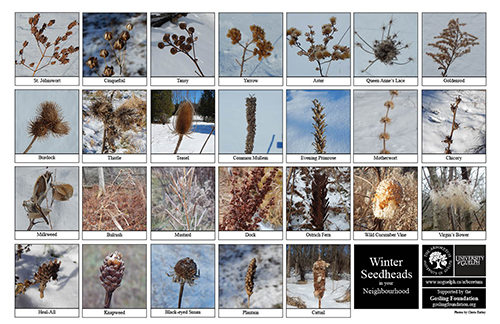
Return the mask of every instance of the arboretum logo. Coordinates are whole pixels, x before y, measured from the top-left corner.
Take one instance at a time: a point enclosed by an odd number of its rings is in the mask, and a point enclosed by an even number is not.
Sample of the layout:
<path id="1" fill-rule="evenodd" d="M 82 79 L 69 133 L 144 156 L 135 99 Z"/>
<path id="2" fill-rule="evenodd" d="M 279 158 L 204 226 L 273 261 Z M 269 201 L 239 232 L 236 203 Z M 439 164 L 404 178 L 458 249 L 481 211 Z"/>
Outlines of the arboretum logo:
<path id="1" fill-rule="evenodd" d="M 444 246 L 430 246 L 425 252 L 423 258 L 424 267 L 427 272 L 432 275 L 445 275 L 451 268 L 453 264 L 452 259 L 453 261 L 452 254 L 448 248 Z"/>

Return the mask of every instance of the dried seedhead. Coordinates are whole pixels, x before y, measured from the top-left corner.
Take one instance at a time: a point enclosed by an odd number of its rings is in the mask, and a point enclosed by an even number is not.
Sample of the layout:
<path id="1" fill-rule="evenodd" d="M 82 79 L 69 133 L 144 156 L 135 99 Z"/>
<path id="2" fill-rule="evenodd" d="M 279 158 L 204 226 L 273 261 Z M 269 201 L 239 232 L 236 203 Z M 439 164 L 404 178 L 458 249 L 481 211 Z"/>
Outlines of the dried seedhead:
<path id="1" fill-rule="evenodd" d="M 122 259 L 122 255 L 120 252 L 114 251 L 104 258 L 103 263 L 99 268 L 100 274 L 99 278 L 103 287 L 106 291 L 105 301 L 104 308 L 110 308 L 111 301 L 113 292 L 120 286 L 123 278 L 125 267 L 125 263 Z"/>
<path id="2" fill-rule="evenodd" d="M 314 296 L 319 299 L 318 300 L 319 304 L 319 308 L 321 308 L 321 299 L 323 298 L 325 290 L 326 280 L 326 268 L 330 266 L 330 264 L 321 259 L 321 256 L 313 265 L 314 288 Z"/>
<path id="3" fill-rule="evenodd" d="M 309 48 L 306 50 L 299 41 L 299 38 L 303 32 L 293 26 L 287 30 L 287 38 L 288 42 L 291 47 L 296 46 L 299 50 L 296 55 L 302 56 L 306 56 L 310 62 L 316 62 L 317 66 L 316 69 L 320 74 L 323 77 L 327 76 L 329 67 L 332 62 L 349 59 L 351 54 L 350 51 L 350 47 L 339 45 L 345 34 L 329 49 L 329 44 L 333 39 L 335 33 L 339 30 L 335 27 L 337 20 L 336 22 L 336 17 L 331 16 L 327 24 L 322 25 L 321 32 L 323 38 L 321 43 L 317 44 L 314 37 L 316 33 L 313 29 L 313 25 L 308 25 L 309 31 L 304 33 L 305 41 L 309 43 Z M 325 72 L 324 67 L 326 64 L 328 67 Z"/>
<path id="4" fill-rule="evenodd" d="M 61 113 L 61 107 L 56 102 L 46 101 L 40 104 L 36 110 L 37 114 L 34 119 L 30 120 L 27 129 L 28 135 L 34 138 L 23 153 L 27 153 L 32 147 L 33 143 L 38 139 L 43 140 L 47 139 L 51 134 L 55 137 L 61 137 L 67 135 L 71 129 L 68 122 L 63 120 L 64 118 Z"/>
<path id="5" fill-rule="evenodd" d="M 179 106 L 176 113 L 173 123 L 174 123 L 174 129 L 172 130 L 173 134 L 179 136 L 179 138 L 175 149 L 173 153 L 175 154 L 177 153 L 184 136 L 190 137 L 188 135 L 192 134 L 192 128 L 193 120 L 195 113 L 193 105 L 188 101 L 183 101 Z"/>
<path id="6" fill-rule="evenodd" d="M 178 261 L 175 266 L 173 272 L 167 273 L 166 272 L 167 276 L 172 277 L 172 281 L 175 283 L 179 283 L 181 284 L 186 283 L 190 286 L 196 285 L 195 280 L 200 277 L 200 272 L 196 264 L 191 258 L 187 257 Z"/>
<path id="7" fill-rule="evenodd" d="M 256 100 L 257 100 L 254 96 L 250 96 L 246 98 L 246 110 L 247 130 L 247 134 L 245 146 L 245 154 L 251 154 L 253 150 L 254 146 L 254 141 L 256 133 Z"/>
<path id="8" fill-rule="evenodd" d="M 380 182 L 377 187 L 375 193 L 374 197 L 372 199 L 372 204 L 373 214 L 375 218 L 382 219 L 389 219 L 393 217 L 397 209 L 401 203 L 403 198 L 403 189 L 401 185 L 398 181 L 391 179 L 385 179 Z"/>
<path id="9" fill-rule="evenodd" d="M 460 124 L 456 122 L 456 116 L 458 109 L 458 107 L 461 101 L 462 100 L 460 96 L 455 97 L 455 102 L 450 104 L 450 111 L 451 109 L 453 115 L 451 131 L 450 130 L 450 135 L 446 135 L 445 139 L 441 142 L 443 142 L 448 145 L 445 149 L 445 154 L 452 154 L 451 145 L 453 142 L 453 137 L 454 131 L 459 129 Z"/>
<path id="10" fill-rule="evenodd" d="M 368 66 L 360 72 L 366 72 L 375 62 L 379 61 L 389 66 L 396 65 L 404 65 L 413 61 L 413 58 L 409 57 L 407 61 L 402 63 L 398 61 L 398 55 L 400 55 L 401 51 L 409 48 L 410 44 L 405 44 L 401 41 L 397 39 L 398 37 L 397 33 L 391 33 L 391 29 L 394 23 L 394 19 L 391 18 L 388 24 L 382 27 L 382 36 L 380 40 L 375 40 L 370 44 L 362 38 L 360 34 L 355 31 L 355 35 L 362 41 L 356 43 L 356 46 L 360 48 L 367 53 L 373 55 L 374 59 L 368 61 Z"/>
<path id="11" fill-rule="evenodd" d="M 131 36 L 130 31 L 132 31 L 134 26 L 132 23 L 127 23 L 124 30 L 119 34 L 115 34 L 110 31 L 104 31 L 103 38 L 108 42 L 110 51 L 113 55 L 114 61 L 119 67 L 119 76 L 123 76 L 127 74 L 125 70 L 125 64 L 127 45 Z M 94 56 L 89 57 L 86 61 L 86 65 L 99 76 L 104 77 L 111 77 L 115 75 L 114 66 L 112 65 L 108 65 L 107 59 L 109 55 L 108 49 L 99 49 L 99 56 L 104 60 L 104 66 L 101 73 L 98 58 Z"/>
<path id="12" fill-rule="evenodd" d="M 231 39 L 231 43 L 234 45 L 238 45 L 243 48 L 243 53 L 241 61 L 236 61 L 240 67 L 240 77 L 243 76 L 244 68 L 244 63 L 257 55 L 259 61 L 270 56 L 274 48 L 271 42 L 265 39 L 265 33 L 264 29 L 257 25 L 252 25 L 249 27 L 252 34 L 252 39 L 247 41 L 243 45 L 241 42 L 242 37 L 239 28 L 231 28 L 228 32 L 226 36 Z M 253 44 L 256 46 L 252 50 L 248 48 Z M 247 52 L 251 52 L 252 56 L 246 57 Z"/>
<path id="13" fill-rule="evenodd" d="M 196 57 L 195 44 L 197 40 L 198 42 L 198 37 L 194 35 L 195 31 L 195 27 L 189 26 L 182 21 L 179 25 L 180 29 L 185 31 L 187 37 L 183 35 L 172 34 L 166 33 L 163 36 L 162 41 L 157 44 L 158 48 L 161 50 L 168 47 L 171 47 L 170 50 L 171 55 L 174 55 L 178 53 L 182 53 L 186 55 L 195 65 L 197 69 L 196 74 L 201 77 L 205 77 L 198 63 L 198 58 Z"/>
<path id="14" fill-rule="evenodd" d="M 326 154 L 326 140 L 325 131 L 327 125 L 325 121 L 324 106 L 316 99 L 312 100 L 313 106 L 311 109 L 313 113 L 313 118 L 314 124 L 313 122 L 314 134 L 313 132 L 314 137 L 314 141 L 312 144 L 315 150 L 315 154 Z"/>
<path id="15" fill-rule="evenodd" d="M 392 119 L 388 117 L 389 115 L 389 111 L 395 108 L 395 105 L 393 101 L 394 97 L 399 95 L 399 92 L 396 90 L 390 90 L 391 99 L 385 102 L 384 105 L 386 108 L 386 112 L 385 116 L 380 119 L 380 123 L 384 124 L 384 128 L 383 132 L 379 135 L 379 140 L 383 140 L 383 148 L 380 152 L 380 154 L 388 154 L 392 153 L 390 151 L 386 149 L 386 141 L 390 139 L 390 135 L 387 132 L 387 125 L 391 123 Z"/>
<path id="16" fill-rule="evenodd" d="M 56 259 L 42 264 L 35 273 L 33 280 L 26 279 L 23 283 L 16 283 L 15 295 L 22 294 L 26 293 L 26 289 L 35 284 L 39 284 L 40 299 L 44 298 L 44 294 L 47 284 L 51 281 L 56 281 L 58 277 L 58 272 L 60 268 L 61 262 Z"/>
<path id="17" fill-rule="evenodd" d="M 434 43 L 430 43 L 427 45 L 437 49 L 438 53 L 426 52 L 426 55 L 430 56 L 439 66 L 437 70 L 442 70 L 440 74 L 444 77 L 448 76 L 449 69 L 453 62 L 458 58 L 462 57 L 462 56 L 471 52 L 473 46 L 479 45 L 478 37 L 461 30 L 459 28 L 467 25 L 464 23 L 460 23 L 458 18 L 456 19 L 451 19 L 448 23 L 448 27 L 444 29 L 438 36 L 433 37 L 438 40 Z"/>
<path id="18" fill-rule="evenodd" d="M 60 65 L 67 65 L 70 61 L 70 55 L 79 51 L 79 47 L 75 47 L 72 45 L 64 47 L 67 40 L 73 33 L 72 29 L 79 23 L 75 20 L 68 25 L 65 34 L 57 37 L 51 42 L 45 34 L 44 34 L 46 30 L 55 24 L 56 20 L 52 19 L 47 23 L 43 23 L 40 27 L 38 24 L 40 21 L 40 14 L 38 13 L 28 19 L 28 23 L 30 27 L 32 36 L 33 36 L 36 42 L 35 50 L 40 53 L 39 61 L 30 63 L 26 62 L 25 53 L 28 49 L 29 43 L 27 40 L 24 41 L 21 48 L 18 53 L 19 59 L 15 61 L 16 65 L 24 66 L 29 70 L 33 72 L 32 76 L 35 76 L 38 72 L 47 67 L 55 65 L 58 61 Z"/>
<path id="19" fill-rule="evenodd" d="M 249 263 L 246 276 L 245 277 L 245 289 L 248 297 L 247 304 L 247 308 L 249 308 L 250 300 L 250 298 L 253 293 L 255 276 L 257 266 L 256 264 L 256 260 L 254 257 Z"/>

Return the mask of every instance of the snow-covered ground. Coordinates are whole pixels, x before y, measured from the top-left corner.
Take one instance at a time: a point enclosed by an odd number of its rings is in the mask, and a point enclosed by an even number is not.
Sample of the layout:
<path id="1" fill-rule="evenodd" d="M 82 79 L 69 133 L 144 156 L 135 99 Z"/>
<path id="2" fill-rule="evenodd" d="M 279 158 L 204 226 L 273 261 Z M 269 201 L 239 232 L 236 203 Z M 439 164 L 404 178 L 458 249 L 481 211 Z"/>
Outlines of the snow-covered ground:
<path id="1" fill-rule="evenodd" d="M 192 244 L 180 245 L 167 245 L 151 244 L 151 308 L 177 308 L 179 294 L 180 284 L 172 281 L 173 278 L 166 275 L 174 272 L 173 268 L 178 261 L 186 257 L 190 258 L 195 262 L 200 273 L 193 286 L 185 285 L 181 304 L 182 308 L 215 308 L 215 256 L 214 245 L 196 245 Z"/>
<path id="2" fill-rule="evenodd" d="M 282 153 L 282 148 L 277 148 L 277 143 L 282 141 L 282 92 L 275 90 L 264 90 L 256 91 L 252 89 L 239 91 L 235 90 L 219 90 L 219 152 L 223 154 L 240 154 L 244 153 L 247 133 L 246 128 L 247 128 L 245 99 L 251 95 L 257 98 L 256 119 L 256 133 L 254 143 L 253 154 L 260 154 L 267 153 L 269 148 L 269 153 Z M 272 140 L 272 146 L 270 146 Z"/>
<path id="3" fill-rule="evenodd" d="M 354 13 L 354 30 L 372 47 L 375 40 L 381 41 L 382 35 L 382 26 L 388 26 L 390 20 L 394 19 L 390 33 L 392 35 L 397 34 L 396 41 L 400 41 L 403 43 L 397 47 L 402 47 L 408 44 L 408 48 L 402 49 L 393 65 L 387 65 L 378 61 L 372 65 L 369 69 L 364 72 L 360 72 L 368 67 L 370 61 L 375 59 L 374 55 L 366 52 L 358 46 L 353 46 L 354 72 L 354 77 L 368 77 L 373 76 L 377 77 L 390 76 L 416 77 L 418 70 L 417 58 L 418 54 L 418 34 L 419 30 L 417 22 L 418 18 L 418 13 Z M 362 44 L 364 49 L 373 52 L 358 36 L 354 35 L 354 44 L 358 43 Z M 414 60 L 407 64 L 399 65 L 407 62 L 410 57 Z M 387 39 L 387 30 L 384 35 Z"/>
<path id="4" fill-rule="evenodd" d="M 441 142 L 451 133 L 453 117 L 453 113 L 450 109 L 450 104 L 454 104 L 458 95 L 462 99 L 458 106 L 455 122 L 459 124 L 459 128 L 453 132 L 452 144 L 450 148 L 453 153 L 477 153 L 484 154 L 486 150 L 486 92 L 481 90 L 451 90 L 445 91 L 423 90 L 422 95 L 422 113 L 423 153 L 433 153 L 444 154 L 447 144 Z"/>
<path id="5" fill-rule="evenodd" d="M 165 33 L 174 34 L 188 36 L 187 33 L 179 28 L 179 23 L 184 22 L 189 27 L 195 27 L 194 37 L 199 39 L 194 43 L 195 47 L 197 62 L 205 76 L 214 76 L 215 62 L 215 51 L 214 47 L 215 41 L 215 34 L 214 13 L 189 13 L 187 16 L 179 18 L 176 23 L 168 22 L 164 23 L 161 27 L 151 27 L 151 77 L 164 76 L 170 77 L 181 76 L 189 76 L 194 77 L 199 76 L 194 72 L 198 70 L 193 62 L 187 55 L 180 53 L 173 55 L 170 52 L 171 47 L 166 46 L 163 50 L 158 48 L 158 43 L 161 42 Z M 152 13 L 152 17 L 159 15 L 156 13 Z M 193 50 L 189 53 L 193 56 Z"/>
<path id="6" fill-rule="evenodd" d="M 226 36 L 228 32 L 231 28 L 238 28 L 241 33 L 241 43 L 244 45 L 247 41 L 252 39 L 252 33 L 249 28 L 252 25 L 257 25 L 264 29 L 267 41 L 271 42 L 274 47 L 270 56 L 259 61 L 257 57 L 252 58 L 245 63 L 243 76 L 262 77 L 279 77 L 283 75 L 283 27 L 283 13 L 219 13 L 219 75 L 222 77 L 238 77 L 240 74 L 240 67 L 236 61 L 241 62 L 243 51 L 242 46 L 231 44 L 231 39 Z M 249 48 L 251 52 L 256 46 L 252 45 Z M 247 52 L 246 59 L 252 54 Z"/>
<path id="7" fill-rule="evenodd" d="M 104 59 L 99 56 L 100 50 L 105 49 L 110 53 L 106 60 L 107 65 L 113 65 L 115 74 L 114 77 L 120 76 L 120 68 L 115 59 L 109 44 L 104 38 L 105 31 L 112 32 L 114 36 L 112 41 L 116 40 L 122 32 L 126 30 L 126 25 L 131 22 L 134 26 L 130 32 L 130 38 L 127 42 L 125 60 L 125 71 L 124 76 L 136 77 L 141 76 L 145 77 L 147 73 L 147 27 L 146 23 L 147 17 L 147 13 L 83 13 L 83 73 L 84 77 L 95 77 L 99 76 L 84 63 L 92 56 L 97 58 L 100 66 L 99 73 L 102 73 L 104 66 Z"/>
<path id="8" fill-rule="evenodd" d="M 27 65 L 33 63 L 37 66 L 41 56 L 37 43 L 34 37 L 31 33 L 31 29 L 28 20 L 37 13 L 16 13 L 16 40 L 15 44 L 16 60 L 20 61 L 19 50 L 23 48 L 24 41 L 28 41 L 28 45 L 24 50 L 23 54 Z M 40 29 L 44 23 L 48 23 L 52 18 L 56 22 L 51 26 L 46 28 L 44 35 L 48 37 L 48 41 L 52 43 L 60 36 L 66 35 L 68 25 L 75 20 L 79 22 L 79 13 L 44 13 L 40 13 L 39 23 L 36 25 Z M 50 65 L 38 71 L 35 76 L 40 77 L 58 76 L 59 77 L 75 77 L 79 75 L 79 65 L 80 51 L 79 51 L 68 56 L 69 61 L 67 64 L 61 65 L 57 60 L 55 65 Z M 66 42 L 61 42 L 59 46 L 61 49 L 71 47 L 79 47 L 79 24 L 71 29 L 72 34 L 68 37 Z M 16 76 L 21 77 L 31 77 L 34 72 L 21 65 L 16 65 Z M 52 55 L 54 47 L 52 45 L 46 55 Z M 50 61 L 50 59 L 46 58 L 42 61 L 41 66 Z"/>
<path id="9" fill-rule="evenodd" d="M 35 119 L 38 114 L 37 109 L 42 102 L 51 101 L 57 103 L 60 107 L 60 114 L 69 125 L 70 129 L 69 133 L 65 136 L 57 137 L 50 135 L 45 139 L 37 139 L 27 154 L 34 154 L 38 153 L 47 154 L 61 153 L 72 154 L 78 153 L 79 133 L 79 117 L 80 111 L 79 106 L 79 95 L 78 90 L 59 90 L 51 89 L 49 90 L 15 90 L 15 97 L 16 110 L 15 119 L 16 126 L 15 149 L 15 153 L 23 153 L 33 139 L 28 133 L 27 129 L 30 121 Z"/>
<path id="10" fill-rule="evenodd" d="M 325 292 L 321 302 L 321 308 L 350 308 L 350 302 L 338 302 L 335 300 L 340 300 L 345 296 L 347 291 L 351 288 L 350 276 L 345 274 L 343 275 L 347 278 L 336 281 L 332 280 L 329 276 L 325 281 Z M 304 284 L 299 284 L 296 277 L 287 278 L 287 297 L 298 297 L 305 302 L 307 308 L 318 308 L 318 300 L 314 295 L 314 284 L 313 273 L 309 272 L 304 276 L 308 283 Z M 294 306 L 287 305 L 287 308 L 298 308 Z"/>
<path id="11" fill-rule="evenodd" d="M 335 27 L 339 30 L 334 33 L 334 37 L 329 43 L 327 49 L 333 53 L 332 45 L 350 46 L 350 37 L 351 33 L 350 26 L 350 13 L 287 13 L 287 29 L 293 27 L 299 29 L 303 34 L 298 38 L 302 48 L 306 50 L 310 47 L 310 43 L 305 40 L 304 32 L 309 32 L 309 25 L 313 25 L 313 29 L 316 33 L 315 38 L 316 44 L 322 43 L 323 35 L 321 35 L 321 26 L 329 22 L 330 17 L 337 17 Z M 296 54 L 300 50 L 295 46 L 290 46 L 286 41 L 287 72 L 287 76 L 292 77 L 317 77 L 321 75 L 316 70 L 317 66 L 317 62 L 310 62 L 306 56 L 300 56 Z M 330 62 L 332 64 L 323 65 L 324 69 L 328 69 L 328 76 L 333 77 L 345 76 L 350 76 L 350 71 L 351 59 Z M 341 37 L 347 31 L 343 38 Z"/>
<path id="12" fill-rule="evenodd" d="M 30 252 L 23 253 L 21 259 L 15 262 L 15 273 L 19 278 L 18 282 L 22 282 L 26 279 L 32 280 L 35 273 L 42 264 L 56 259 L 61 262 L 57 281 L 52 280 L 48 283 L 44 292 L 44 298 L 40 299 L 39 284 L 33 285 L 26 290 L 25 294 L 19 295 L 15 298 L 16 308 L 38 308 L 42 309 L 59 308 L 79 308 L 79 283 L 78 276 L 79 270 L 78 245 L 40 244 L 33 244 Z"/>
<path id="13" fill-rule="evenodd" d="M 380 122 L 381 118 L 386 116 L 387 108 L 384 103 L 391 100 L 391 96 L 388 90 L 378 90 L 376 91 L 354 91 L 353 108 L 353 123 L 354 153 L 378 154 L 383 148 L 383 141 L 379 139 L 379 135 L 384 131 L 384 124 Z M 393 121 L 387 127 L 386 132 L 390 135 L 390 139 L 386 141 L 386 147 L 392 154 L 399 153 L 409 153 L 416 154 L 418 149 L 417 91 L 409 90 L 400 90 L 398 96 L 395 96 L 393 100 L 395 108 L 390 110 L 388 117 Z"/>
<path id="14" fill-rule="evenodd" d="M 215 124 L 213 123 L 204 122 L 196 118 L 192 127 L 192 134 L 183 137 L 182 141 L 179 148 L 178 153 L 188 153 L 199 154 L 210 133 Z M 171 123 L 163 125 L 161 124 L 152 124 L 151 127 L 152 133 L 151 137 L 152 145 L 152 153 L 173 153 L 177 144 L 179 137 L 172 132 L 173 128 L 171 124 L 174 120 L 175 117 L 171 119 Z M 208 153 L 213 154 L 215 151 L 215 129 L 208 139 L 202 153 L 206 154 Z"/>
<path id="15" fill-rule="evenodd" d="M 82 119 L 83 125 L 82 134 L 83 132 L 82 149 L 84 154 L 100 154 L 102 150 L 103 131 L 104 133 L 103 123 L 99 120 L 90 116 L 89 106 L 92 104 L 91 95 L 93 92 L 83 92 L 83 109 L 84 113 Z M 130 130 L 124 133 L 122 137 L 115 142 L 117 149 L 116 153 L 139 153 L 146 154 L 146 131 L 147 127 L 145 125 L 141 131 Z M 138 98 L 145 101 L 147 95 L 145 90 L 118 90 L 122 98 L 117 99 L 116 93 L 112 102 L 114 110 L 115 110 L 134 95 Z"/>
<path id="16" fill-rule="evenodd" d="M 430 43 L 434 43 L 439 40 L 433 37 L 439 36 L 443 29 L 447 28 L 450 20 L 458 18 L 460 24 L 465 23 L 465 26 L 460 26 L 460 30 L 478 37 L 477 41 L 479 44 L 472 47 L 471 52 L 464 55 L 453 62 L 448 71 L 448 76 L 469 76 L 486 77 L 486 13 L 454 13 L 424 13 L 422 17 L 423 23 L 423 33 L 422 38 L 423 48 L 423 52 L 438 53 L 437 49 L 427 45 Z M 439 65 L 428 55 L 422 54 L 423 64 L 422 63 L 424 77 L 441 76 L 442 70 L 438 70 Z"/>
<path id="17" fill-rule="evenodd" d="M 15 193 L 16 199 L 15 205 L 16 215 L 16 230 L 25 231 L 29 225 L 29 221 L 27 214 L 22 205 L 24 200 L 30 200 L 33 194 L 33 188 L 38 177 L 46 172 L 47 170 L 53 172 L 52 176 L 55 177 L 55 181 L 70 184 L 73 188 L 73 197 L 66 201 L 54 201 L 51 207 L 50 206 L 52 199 L 52 191 L 49 189 L 48 199 L 43 201 L 41 207 L 47 208 L 47 200 L 51 210 L 50 219 L 54 230 L 78 230 L 79 226 L 78 209 L 79 211 L 79 186 L 78 167 L 51 167 L 47 169 L 41 166 L 39 167 L 16 167 L 16 189 Z M 49 226 L 40 218 L 34 226 L 32 231 L 44 231 L 51 230 Z"/>
<path id="18" fill-rule="evenodd" d="M 294 183 L 295 185 L 295 193 L 292 200 L 293 204 L 303 201 L 304 205 L 305 210 L 302 218 L 296 217 L 292 217 L 289 224 L 295 229 L 300 230 L 306 230 L 299 227 L 310 222 L 309 211 L 310 205 L 310 201 L 304 201 L 301 197 L 307 197 L 311 196 L 306 193 L 306 183 L 302 180 L 300 176 L 297 176 Z M 342 231 L 351 229 L 349 224 L 350 216 L 343 213 L 335 214 L 330 212 L 325 223 L 325 230 L 330 231 Z M 329 202 L 329 206 L 332 207 L 342 205 L 341 199 L 350 211 L 350 188 L 349 184 L 345 184 L 341 187 L 348 192 L 347 197 L 343 197 L 336 189 L 332 190 L 328 190 L 327 195 Z M 287 193 L 287 202 L 290 201 L 291 194 Z M 329 184 L 328 188 L 336 188 L 331 184 Z M 310 185 L 308 190 L 311 190 Z M 286 171 L 290 173 L 290 170 Z"/>
<path id="19" fill-rule="evenodd" d="M 256 257 L 257 265 L 253 293 L 250 300 L 250 308 L 282 308 L 283 289 L 282 274 L 282 245 L 219 245 L 219 308 L 246 308 L 247 300 L 247 295 L 245 289 L 245 278 L 247 271 L 249 262 Z"/>
<path id="20" fill-rule="evenodd" d="M 350 92 L 347 90 L 287 90 L 287 104 L 286 108 L 287 124 L 287 134 L 286 149 L 288 154 L 295 154 L 314 153 L 314 148 L 312 144 L 314 141 L 313 115 L 311 108 L 313 107 L 312 100 L 316 99 L 325 107 L 324 112 L 327 126 L 325 133 L 327 143 L 326 148 L 326 153 L 350 153 Z"/>

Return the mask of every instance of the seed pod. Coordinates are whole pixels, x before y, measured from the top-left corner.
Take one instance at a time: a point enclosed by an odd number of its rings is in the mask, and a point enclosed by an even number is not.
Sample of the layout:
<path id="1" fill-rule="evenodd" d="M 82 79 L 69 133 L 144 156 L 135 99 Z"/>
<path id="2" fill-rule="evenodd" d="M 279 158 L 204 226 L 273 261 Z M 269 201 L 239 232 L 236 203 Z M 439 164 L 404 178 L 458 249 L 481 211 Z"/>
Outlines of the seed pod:
<path id="1" fill-rule="evenodd" d="M 113 33 L 111 32 L 105 32 L 104 37 L 104 39 L 108 41 L 112 40 L 113 36 Z"/>
<path id="2" fill-rule="evenodd" d="M 102 49 L 100 52 L 100 57 L 105 58 L 107 58 L 109 54 L 107 50 L 106 49 Z"/>
<path id="3" fill-rule="evenodd" d="M 134 25 L 132 23 L 128 23 L 126 26 L 126 28 L 129 32 L 130 31 L 133 29 Z"/>
<path id="4" fill-rule="evenodd" d="M 127 31 L 123 31 L 120 36 L 121 39 L 126 42 L 127 41 L 130 39 L 130 33 Z"/>

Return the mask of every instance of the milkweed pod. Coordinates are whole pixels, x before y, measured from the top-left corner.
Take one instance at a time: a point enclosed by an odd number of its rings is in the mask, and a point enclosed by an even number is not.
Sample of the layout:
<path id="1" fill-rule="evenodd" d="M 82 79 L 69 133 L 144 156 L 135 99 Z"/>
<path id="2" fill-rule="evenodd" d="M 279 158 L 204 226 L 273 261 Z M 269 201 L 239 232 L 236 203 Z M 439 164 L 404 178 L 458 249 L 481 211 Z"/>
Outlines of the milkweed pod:
<path id="1" fill-rule="evenodd" d="M 54 199 L 58 201 L 66 201 L 70 199 L 73 195 L 73 188 L 71 185 L 63 183 L 52 183 L 51 185 L 53 189 L 52 194 Z"/>

